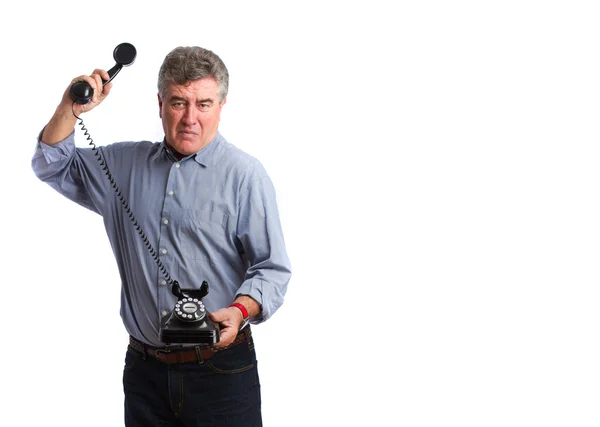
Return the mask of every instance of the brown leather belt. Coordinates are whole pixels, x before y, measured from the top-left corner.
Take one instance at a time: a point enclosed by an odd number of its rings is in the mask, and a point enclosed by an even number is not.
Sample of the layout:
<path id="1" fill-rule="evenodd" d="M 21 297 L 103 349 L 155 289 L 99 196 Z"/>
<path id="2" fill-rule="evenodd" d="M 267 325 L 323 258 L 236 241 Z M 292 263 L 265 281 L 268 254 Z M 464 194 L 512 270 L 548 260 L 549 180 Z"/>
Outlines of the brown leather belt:
<path id="1" fill-rule="evenodd" d="M 129 345 L 132 349 L 145 356 L 150 356 L 166 364 L 170 364 L 194 362 L 201 363 L 205 360 L 209 359 L 216 353 L 236 345 L 247 341 L 250 334 L 250 328 L 247 327 L 239 333 L 231 344 L 226 347 L 217 349 L 212 347 L 198 346 L 179 348 L 159 348 L 148 345 L 130 336 Z"/>

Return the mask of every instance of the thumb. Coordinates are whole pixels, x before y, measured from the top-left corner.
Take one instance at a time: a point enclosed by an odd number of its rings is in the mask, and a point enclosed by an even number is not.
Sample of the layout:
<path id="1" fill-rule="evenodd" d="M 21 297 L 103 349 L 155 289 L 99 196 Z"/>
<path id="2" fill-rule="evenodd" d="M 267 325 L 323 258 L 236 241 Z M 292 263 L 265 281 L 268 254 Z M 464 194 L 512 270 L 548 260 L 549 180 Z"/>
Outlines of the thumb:
<path id="1" fill-rule="evenodd" d="M 224 309 L 220 309 L 215 312 L 210 313 L 209 316 L 212 321 L 215 322 L 219 323 L 223 321 L 227 318 Z"/>

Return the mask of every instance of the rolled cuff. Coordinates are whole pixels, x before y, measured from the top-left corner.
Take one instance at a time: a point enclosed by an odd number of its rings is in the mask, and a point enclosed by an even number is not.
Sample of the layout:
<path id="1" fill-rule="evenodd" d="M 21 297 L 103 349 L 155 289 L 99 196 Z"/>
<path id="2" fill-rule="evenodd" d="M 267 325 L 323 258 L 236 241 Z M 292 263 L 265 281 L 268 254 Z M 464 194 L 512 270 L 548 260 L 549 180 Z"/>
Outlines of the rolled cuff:
<path id="1" fill-rule="evenodd" d="M 257 316 L 252 318 L 250 321 L 251 324 L 258 324 L 268 320 L 283 303 L 284 298 L 282 294 L 277 291 L 277 287 L 270 283 L 257 278 L 253 278 L 245 281 L 239 289 L 236 295 L 245 295 L 249 296 L 259 303 L 262 309 L 261 313 Z"/>

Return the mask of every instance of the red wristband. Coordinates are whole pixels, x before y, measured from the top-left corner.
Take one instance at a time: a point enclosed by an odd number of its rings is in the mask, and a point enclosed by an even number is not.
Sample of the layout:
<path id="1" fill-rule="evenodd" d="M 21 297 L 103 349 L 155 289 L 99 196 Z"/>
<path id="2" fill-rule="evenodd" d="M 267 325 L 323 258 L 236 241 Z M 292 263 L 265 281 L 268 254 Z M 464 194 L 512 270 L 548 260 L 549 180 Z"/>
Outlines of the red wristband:
<path id="1" fill-rule="evenodd" d="M 244 306 L 242 304 L 238 303 L 233 303 L 228 307 L 236 307 L 242 311 L 243 317 L 244 320 L 248 318 L 248 312 Z"/>

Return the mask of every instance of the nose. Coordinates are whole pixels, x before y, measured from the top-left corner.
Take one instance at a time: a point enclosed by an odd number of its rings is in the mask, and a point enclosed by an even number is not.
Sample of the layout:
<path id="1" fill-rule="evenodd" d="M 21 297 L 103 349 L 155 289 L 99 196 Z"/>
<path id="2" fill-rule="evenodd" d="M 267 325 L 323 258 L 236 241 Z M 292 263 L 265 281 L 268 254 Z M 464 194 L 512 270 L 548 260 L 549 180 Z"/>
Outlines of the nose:
<path id="1" fill-rule="evenodd" d="M 194 108 L 188 106 L 185 111 L 182 119 L 185 125 L 191 125 L 195 124 L 196 120 L 194 112 Z"/>

